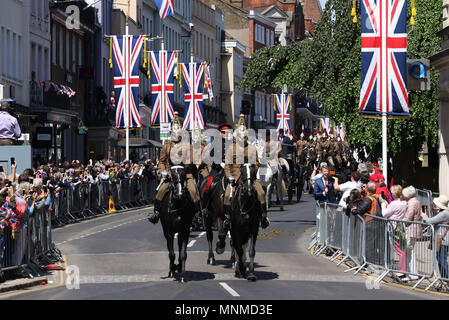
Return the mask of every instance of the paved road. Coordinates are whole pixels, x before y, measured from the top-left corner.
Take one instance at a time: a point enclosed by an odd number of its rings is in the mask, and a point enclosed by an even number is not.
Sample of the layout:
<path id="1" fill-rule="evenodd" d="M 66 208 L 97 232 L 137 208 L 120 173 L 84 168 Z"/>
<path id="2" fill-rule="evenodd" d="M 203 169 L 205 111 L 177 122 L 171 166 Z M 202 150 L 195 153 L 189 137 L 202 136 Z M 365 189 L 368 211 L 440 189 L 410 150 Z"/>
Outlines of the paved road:
<path id="1" fill-rule="evenodd" d="M 442 299 L 447 297 L 417 292 L 381 284 L 380 289 L 368 289 L 366 285 L 367 279 L 360 275 L 355 276 L 349 273 L 343 273 L 344 269 L 321 257 L 312 256 L 306 249 L 315 224 L 314 201 L 311 196 L 305 195 L 301 203 L 285 206 L 286 211 L 280 212 L 277 206 L 268 211 L 272 223 L 267 230 L 262 230 L 256 245 L 256 273 L 258 280 L 254 284 L 242 279 L 235 279 L 229 262 L 230 252 L 228 243 L 224 255 L 216 256 L 217 266 L 207 265 L 207 243 L 205 234 L 201 232 L 192 233 L 188 248 L 187 271 L 188 282 L 184 284 L 166 278 L 168 271 L 168 253 L 160 224 L 152 225 L 146 219 L 148 209 L 132 211 L 112 215 L 54 230 L 53 238 L 65 256 L 67 265 L 78 267 L 81 281 L 79 289 L 67 289 L 63 280 L 68 276 L 61 272 L 56 272 L 51 284 L 47 286 L 11 294 L 0 295 L 0 299 L 116 299 L 213 300 L 228 300 L 249 299 L 253 300 L 342 299 L 354 300 L 393 299 Z"/>

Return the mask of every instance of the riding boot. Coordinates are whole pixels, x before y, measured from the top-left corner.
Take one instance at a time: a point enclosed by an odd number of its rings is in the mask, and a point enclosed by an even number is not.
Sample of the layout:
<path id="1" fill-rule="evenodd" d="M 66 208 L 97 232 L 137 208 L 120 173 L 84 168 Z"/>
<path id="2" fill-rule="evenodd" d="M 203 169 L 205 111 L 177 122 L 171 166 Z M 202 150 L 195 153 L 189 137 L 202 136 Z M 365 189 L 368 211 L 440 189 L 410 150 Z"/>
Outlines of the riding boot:
<path id="1" fill-rule="evenodd" d="M 231 228 L 231 214 L 230 216 L 231 210 L 231 206 L 229 205 L 224 205 L 224 214 L 226 219 L 224 220 L 223 225 L 224 231 L 227 233 Z"/>
<path id="2" fill-rule="evenodd" d="M 154 201 L 154 212 L 149 215 L 148 219 L 151 223 L 156 224 L 159 220 L 159 216 L 161 208 L 161 201 L 160 201 L 156 199 Z"/>
<path id="3" fill-rule="evenodd" d="M 261 218 L 261 226 L 263 229 L 267 228 L 270 224 L 270 222 L 267 216 L 266 204 L 264 203 L 265 204 L 261 204 L 261 213 L 262 211 Z"/>
<path id="4" fill-rule="evenodd" d="M 198 202 L 194 204 L 194 208 L 196 223 L 197 221 L 198 226 L 202 226 L 203 225 L 202 212 L 200 207 L 200 203 Z"/>

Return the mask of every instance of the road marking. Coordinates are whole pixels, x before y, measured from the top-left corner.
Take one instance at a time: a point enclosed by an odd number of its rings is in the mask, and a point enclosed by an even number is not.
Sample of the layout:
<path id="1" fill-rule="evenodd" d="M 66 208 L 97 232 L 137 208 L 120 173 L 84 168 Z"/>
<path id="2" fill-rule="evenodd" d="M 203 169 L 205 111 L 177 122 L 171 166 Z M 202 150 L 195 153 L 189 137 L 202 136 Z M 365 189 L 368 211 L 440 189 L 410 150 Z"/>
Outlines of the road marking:
<path id="1" fill-rule="evenodd" d="M 99 233 L 107 231 L 121 227 L 121 226 L 136 222 L 138 222 L 147 219 L 146 217 L 140 219 L 134 220 L 124 223 L 107 228 L 94 232 L 88 234 L 84 234 L 74 238 L 58 243 L 56 243 L 56 246 L 69 242 L 76 240 L 82 239 L 89 236 L 99 234 Z"/>
<path id="2" fill-rule="evenodd" d="M 192 240 L 188 245 L 187 247 L 191 248 L 189 247 L 191 247 L 195 244 L 196 240 Z"/>
<path id="3" fill-rule="evenodd" d="M 224 282 L 219 282 L 220 285 L 233 296 L 235 297 L 239 297 L 240 295 L 228 285 Z"/>
<path id="4" fill-rule="evenodd" d="M 203 232 L 199 234 L 198 238 L 203 236 L 207 233 L 205 232 Z"/>

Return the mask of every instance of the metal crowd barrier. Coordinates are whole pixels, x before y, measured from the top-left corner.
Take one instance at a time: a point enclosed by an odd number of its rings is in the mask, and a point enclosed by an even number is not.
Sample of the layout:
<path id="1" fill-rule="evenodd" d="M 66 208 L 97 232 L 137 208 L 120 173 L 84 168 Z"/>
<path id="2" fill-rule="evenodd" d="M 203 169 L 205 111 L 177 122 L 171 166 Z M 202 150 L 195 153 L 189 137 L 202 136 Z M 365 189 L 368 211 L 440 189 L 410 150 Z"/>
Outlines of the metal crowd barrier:
<path id="1" fill-rule="evenodd" d="M 11 225 L 6 226 L 1 232 L 0 241 L 0 271 L 5 281 L 5 278 L 15 277 L 14 271 L 21 270 L 31 278 L 41 275 L 46 271 L 45 266 L 62 260 L 61 252 L 55 246 L 53 242 L 51 233 L 52 215 L 57 213 L 54 209 L 55 199 L 55 194 L 50 194 L 51 202 L 47 205 L 44 204 L 46 199 L 42 199 L 41 202 L 35 205 L 35 209 L 33 213 L 26 212 L 24 216 L 19 216 L 18 221 L 21 227 L 14 230 Z"/>
<path id="2" fill-rule="evenodd" d="M 416 189 L 416 197 L 419 202 L 420 202 L 422 206 L 426 206 L 428 216 L 431 217 L 433 216 L 433 196 L 431 191 L 430 190 L 426 190 Z"/>
<path id="3" fill-rule="evenodd" d="M 387 219 L 367 214 L 363 217 L 356 215 L 347 216 L 341 208 L 334 204 L 319 204 L 317 208 L 317 218 L 316 231 L 313 236 L 311 249 L 315 245 L 314 254 L 318 255 L 328 249 L 334 250 L 334 255 L 329 259 L 333 261 L 340 257 L 339 265 L 348 259 L 356 265 L 344 272 L 356 270 L 355 274 L 362 270 L 378 272 L 376 282 L 380 282 L 389 273 L 393 279 L 402 282 L 409 280 L 417 280 L 413 287 L 418 287 L 425 279 L 430 283 L 425 290 L 430 290 L 438 281 L 449 291 L 449 265 L 447 261 L 449 250 L 449 232 L 447 232 L 442 244 L 440 251 L 436 251 L 437 238 L 442 236 L 449 229 L 449 225 L 434 225 L 422 222 Z"/>
<path id="4" fill-rule="evenodd" d="M 123 210 L 148 205 L 153 202 L 156 192 L 157 180 L 145 177 L 134 179 L 122 179 L 115 181 L 100 181 L 99 183 L 85 184 L 78 184 L 73 187 L 61 188 L 59 192 L 55 194 L 51 205 L 53 213 L 51 216 L 51 223 L 53 227 L 59 227 L 104 214 L 109 213 L 109 198 L 112 196 L 116 210 Z"/>
<path id="5" fill-rule="evenodd" d="M 23 217 L 19 217 L 20 229 L 13 231 L 11 226 L 5 227 L 0 233 L 0 275 L 7 278 L 11 275 L 14 276 L 14 270 L 21 269 L 30 277 L 38 276 L 46 272 L 45 266 L 62 260 L 62 254 L 56 247 L 52 239 L 52 229 L 61 226 L 97 216 L 108 212 L 109 204 L 109 196 L 113 197 L 115 205 L 119 210 L 146 205 L 153 201 L 157 183 L 154 179 L 142 178 L 138 179 L 124 179 L 114 182 L 107 181 L 91 184 L 80 184 L 51 191 L 50 196 L 50 202 L 45 205 L 45 199 L 40 203 L 35 205 L 33 214 L 26 213 Z"/>

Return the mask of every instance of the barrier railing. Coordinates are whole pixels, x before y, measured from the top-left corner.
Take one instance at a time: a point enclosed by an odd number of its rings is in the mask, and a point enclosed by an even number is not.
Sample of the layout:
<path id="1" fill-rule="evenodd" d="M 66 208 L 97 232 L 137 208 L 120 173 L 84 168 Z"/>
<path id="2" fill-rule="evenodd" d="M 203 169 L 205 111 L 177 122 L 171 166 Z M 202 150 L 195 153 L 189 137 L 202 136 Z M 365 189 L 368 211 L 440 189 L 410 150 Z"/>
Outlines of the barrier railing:
<path id="1" fill-rule="evenodd" d="M 21 227 L 17 230 L 12 230 L 13 225 L 9 225 L 0 231 L 0 279 L 12 277 L 19 268 L 31 278 L 47 272 L 46 265 L 50 265 L 62 260 L 62 254 L 56 247 L 52 239 L 52 229 L 107 213 L 109 209 L 109 198 L 113 197 L 116 210 L 135 208 L 150 204 L 154 199 L 157 182 L 146 177 L 131 179 L 123 179 L 115 181 L 102 181 L 98 183 L 69 185 L 50 192 L 49 199 L 43 199 L 34 205 L 34 211 L 27 212 L 24 216 L 17 218 Z"/>
<path id="2" fill-rule="evenodd" d="M 330 260 L 334 261 L 341 256 L 338 266 L 348 259 L 354 263 L 352 267 L 344 272 L 355 271 L 355 274 L 362 270 L 375 272 L 382 271 L 377 277 L 376 282 L 381 282 L 388 274 L 393 279 L 399 282 L 418 281 L 412 286 L 416 288 L 426 279 L 430 284 L 424 289 L 429 291 L 438 281 L 449 291 L 449 267 L 447 262 L 449 247 L 449 225 L 435 225 L 414 221 L 388 219 L 367 214 L 363 217 L 356 215 L 347 215 L 341 208 L 334 204 L 321 204 L 316 206 L 317 212 L 317 227 L 314 237 L 314 254 L 318 255 L 328 249 L 335 250 Z M 443 237 L 441 249 L 437 250 L 437 239 Z"/>

